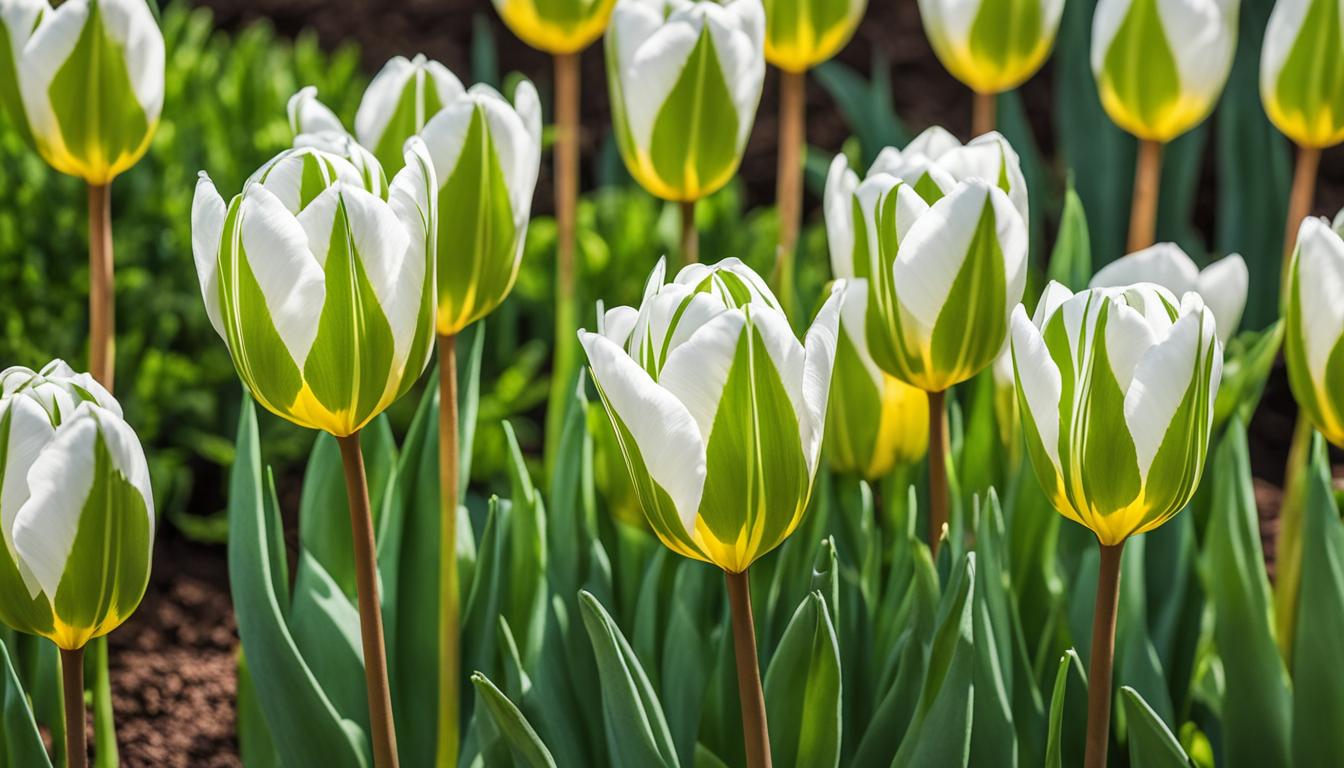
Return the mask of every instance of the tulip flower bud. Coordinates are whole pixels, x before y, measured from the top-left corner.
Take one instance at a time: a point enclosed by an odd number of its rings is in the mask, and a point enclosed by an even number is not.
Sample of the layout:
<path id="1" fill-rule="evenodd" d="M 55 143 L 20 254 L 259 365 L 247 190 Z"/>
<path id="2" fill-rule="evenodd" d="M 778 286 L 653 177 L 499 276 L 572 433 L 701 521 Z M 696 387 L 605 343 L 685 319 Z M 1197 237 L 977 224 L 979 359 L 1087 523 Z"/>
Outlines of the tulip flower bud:
<path id="1" fill-rule="evenodd" d="M 848 290 L 867 293 L 865 325 L 868 347 L 879 368 L 927 392 L 939 392 L 974 375 L 994 361 L 1007 336 L 1009 314 L 1025 290 L 1027 236 L 1024 218 L 1007 193 L 978 176 L 955 182 L 935 165 L 920 175 L 936 181 L 922 191 L 936 200 L 930 205 L 921 194 L 920 182 L 911 183 L 877 168 L 862 183 L 841 155 L 831 165 L 825 196 L 825 214 L 834 276 L 853 280 Z"/>
<path id="2" fill-rule="evenodd" d="M 760 98 L 765 68 L 763 41 L 765 20 L 760 0 L 727 0 L 721 4 L 710 0 L 620 0 L 613 14 L 612 27 L 606 38 L 607 69 L 615 132 L 623 159 L 632 176 L 653 195 L 669 201 L 695 201 L 717 191 L 731 179 L 740 164 Z"/>
<path id="3" fill-rule="evenodd" d="M 1150 282 L 1167 289 L 1174 295 L 1181 296 L 1188 292 L 1198 293 L 1215 318 L 1220 342 L 1225 346 L 1239 327 L 1249 288 L 1249 270 L 1239 254 L 1231 254 L 1211 264 L 1201 271 L 1187 254 L 1175 243 L 1160 243 L 1125 256 L 1103 267 L 1090 281 L 1089 287 L 1096 288 L 1122 287 L 1143 282 Z"/>
<path id="4" fill-rule="evenodd" d="M 427 364 L 432 343 L 436 179 L 425 145 L 416 138 L 408 144 L 405 166 L 390 183 L 386 200 L 368 187 L 358 170 L 344 158 L 309 147 L 284 151 L 254 174 L 227 206 L 204 172 L 197 185 L 192 213 L 193 250 L 208 317 L 228 346 L 241 379 L 259 404 L 298 425 L 346 436 L 361 428 L 409 388 Z"/>
<path id="5" fill-rule="evenodd" d="M 427 145 L 437 181 L 438 223 L 435 232 L 438 262 L 437 331 L 445 335 L 453 335 L 496 308 L 510 293 L 519 269 L 541 157 L 542 126 L 539 99 L 530 81 L 518 84 L 513 106 L 489 86 L 475 85 L 463 96 L 449 103 L 426 123 L 421 135 Z"/>
<path id="6" fill-rule="evenodd" d="M 1344 79 L 1340 72 L 1341 19 L 1344 15 L 1344 7 L 1339 0 L 1277 0 L 1267 24 L 1261 55 L 1260 90 L 1267 115 L 1277 128 L 1300 146 L 1318 148 L 1328 147 L 1344 141 Z"/>
<path id="7" fill-rule="evenodd" d="M 804 72 L 831 58 L 849 42 L 862 19 L 867 6 L 867 0 L 764 0 L 765 28 L 765 57 L 768 62 L 784 70 L 797 73 Z"/>
<path id="8" fill-rule="evenodd" d="M 868 295 L 864 292 L 851 290 L 844 293 L 832 385 L 836 397 L 830 398 L 826 421 L 826 449 L 829 466 L 837 473 L 855 475 L 871 482 L 883 477 L 899 464 L 913 463 L 925 454 L 928 447 L 929 407 L 927 394 L 882 371 L 873 360 L 868 350 L 865 323 Z"/>
<path id="9" fill-rule="evenodd" d="M 116 628 L 134 612 L 144 593 L 149 577 L 155 519 L 148 469 L 138 438 L 122 418 L 119 404 L 87 374 L 76 374 L 59 360 L 37 372 L 17 367 L 0 372 L 0 525 L 4 540 L 0 552 L 0 621 L 16 630 L 47 637 L 63 649 L 74 650 Z"/>
<path id="10" fill-rule="evenodd" d="M 1092 530 L 1102 545 L 1115 546 L 1132 535 L 1152 530 L 1174 516 L 1191 498 L 1203 473 L 1223 360 L 1214 317 L 1197 293 L 1187 293 L 1179 300 L 1167 289 L 1151 284 L 1088 290 L 1075 295 L 1058 283 L 1049 284 L 1032 320 L 1019 305 L 1012 318 L 1012 344 L 1021 416 L 1031 461 L 1048 498 L 1060 513 Z"/>
<path id="11" fill-rule="evenodd" d="M 890 146 L 881 150 L 868 172 L 869 177 L 885 173 L 911 185 L 927 203 L 932 204 L 952 190 L 958 182 L 977 177 L 1005 191 L 1025 222 L 1029 221 L 1028 191 L 1018 155 L 1006 139 L 997 132 L 987 133 L 964 145 L 942 127 L 934 126 L 925 130 L 900 151 Z"/>
<path id="12" fill-rule="evenodd" d="M 925 31 L 940 61 L 954 77 L 975 91 L 988 94 L 1003 92 L 1015 88 L 1033 75 L 1049 55 L 1059 26 L 1064 0 L 934 0 L 918 0 Z"/>
<path id="13" fill-rule="evenodd" d="M 1297 401 L 1317 429 L 1334 445 L 1344 447 L 1344 304 L 1339 300 L 1344 291 L 1344 238 L 1323 219 L 1311 217 L 1304 220 L 1300 227 L 1285 296 L 1285 332 L 1284 351 L 1291 387 Z"/>
<path id="14" fill-rule="evenodd" d="M 675 552 L 738 573 L 781 543 L 798 526 L 810 496 L 818 463 L 839 322 L 840 286 L 833 290 L 801 344 L 776 300 L 759 276 L 733 258 L 710 267 L 697 264 L 683 268 L 673 283 L 663 284 L 665 264 L 661 260 L 648 281 L 640 308 L 620 307 L 606 311 L 597 333 L 579 331 L 594 381 L 615 431 L 646 518 L 658 537 Z"/>
<path id="15" fill-rule="evenodd" d="M 52 167 L 94 185 L 106 185 L 145 155 L 160 118 L 164 89 L 164 40 L 145 0 L 69 0 L 52 9 L 44 0 L 11 0 L 0 5 L 0 21 L 6 33 L 0 36 L 0 96 L 23 135 Z"/>
<path id="16" fill-rule="evenodd" d="M 1227 80 L 1235 53 L 1239 0 L 1099 0 L 1093 20 L 1091 62 L 1102 104 L 1112 121 L 1139 139 L 1165 143 L 1194 127 L 1211 112 Z"/>
<path id="17" fill-rule="evenodd" d="M 561 3 L 550 0 L 492 0 L 497 12 L 512 32 L 530 46 L 552 54 L 576 53 L 584 49 L 601 35 L 607 26 L 615 0 L 567 0 Z"/>

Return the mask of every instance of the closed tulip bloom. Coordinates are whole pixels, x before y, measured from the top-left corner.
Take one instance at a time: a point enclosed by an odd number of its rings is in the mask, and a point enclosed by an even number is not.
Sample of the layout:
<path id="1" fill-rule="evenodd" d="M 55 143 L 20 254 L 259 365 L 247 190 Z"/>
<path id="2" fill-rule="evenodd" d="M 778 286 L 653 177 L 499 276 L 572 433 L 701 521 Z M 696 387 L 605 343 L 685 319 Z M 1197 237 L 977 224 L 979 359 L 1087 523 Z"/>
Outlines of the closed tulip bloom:
<path id="1" fill-rule="evenodd" d="M 1025 286 L 1027 241 L 1025 220 L 1006 192 L 979 177 L 929 188 L 941 195 L 930 205 L 914 185 L 879 169 L 861 182 L 841 155 L 831 165 L 825 196 L 825 214 L 834 276 L 853 280 L 848 290 L 866 293 L 865 328 L 868 347 L 875 362 L 883 370 L 927 392 L 940 392 L 973 376 L 993 361 L 1007 338 L 1009 312 L 1019 301 Z"/>
<path id="2" fill-rule="evenodd" d="M 1270 16 L 1261 53 L 1260 87 L 1266 113 L 1277 128 L 1300 146 L 1318 148 L 1328 147 L 1344 141 L 1344 61 L 1339 54 L 1344 41 L 1344 8 L 1339 0 L 1277 0 Z"/>
<path id="3" fill-rule="evenodd" d="M 1203 471 L 1223 361 L 1214 316 L 1195 292 L 1179 298 L 1161 286 L 1142 284 L 1121 288 L 1095 288 L 1074 295 L 1058 283 L 1048 285 L 1032 320 L 1019 305 L 1012 318 L 1012 346 L 1022 422 L 1031 461 L 1049 499 L 1060 513 L 1092 530 L 1104 547 L 1118 545 L 1130 536 L 1157 528 L 1183 508 L 1195 491 Z"/>
<path id="4" fill-rule="evenodd" d="M 977 92 L 989 94 L 1013 89 L 1032 76 L 1046 60 L 1053 46 L 1065 0 L 918 0 L 925 31 L 939 59 L 953 76 Z"/>
<path id="5" fill-rule="evenodd" d="M 368 187 L 358 170 L 344 158 L 309 147 L 285 151 L 257 171 L 227 205 L 204 172 L 197 184 L 192 214 L 193 250 L 208 317 L 229 348 L 241 379 L 258 403 L 293 423 L 343 437 L 360 429 L 407 390 L 428 363 L 433 327 L 435 175 L 422 141 L 409 143 L 405 168 L 392 179 L 386 199 Z"/>
<path id="6" fill-rule="evenodd" d="M 0 18 L 6 34 L 0 34 L 0 96 L 22 134 L 55 170 L 81 178 L 91 185 L 104 185 L 135 164 L 147 150 L 161 116 L 164 90 L 164 39 L 145 0 L 69 0 L 52 9 L 44 0 L 8 0 L 0 5 Z"/>
<path id="7" fill-rule="evenodd" d="M 1211 112 L 1227 81 L 1236 47 L 1239 0 L 1099 0 L 1093 22 L 1091 61 L 1103 107 L 1116 124 L 1139 139 L 1165 143 L 1194 127 Z"/>
<path id="8" fill-rule="evenodd" d="M 826 452 L 829 466 L 837 473 L 857 476 L 871 482 L 882 478 L 898 465 L 913 463 L 924 455 L 928 447 L 929 407 L 927 394 L 882 371 L 873 360 L 868 350 L 865 325 L 867 293 L 859 291 L 848 291 L 844 294 L 832 384 L 834 397 L 830 398 L 826 421 Z"/>
<path id="9" fill-rule="evenodd" d="M 552 54 L 566 54 L 581 51 L 598 38 L 606 28 L 616 0 L 492 0 L 497 11 L 512 32 L 530 46 Z"/>
<path id="10" fill-rule="evenodd" d="M 1311 217 L 1302 222 L 1290 271 L 1285 300 L 1285 333 L 1284 350 L 1291 387 L 1297 401 L 1317 429 L 1333 444 L 1344 448 L 1344 304 L 1339 300 L 1344 293 L 1344 238 L 1323 219 Z"/>
<path id="11" fill-rule="evenodd" d="M 605 44 L 614 126 L 621 154 L 632 176 L 653 195 L 669 201 L 695 201 L 722 188 L 736 172 L 752 127 L 764 79 L 764 15 L 760 0 L 727 0 L 721 3 L 710 0 L 622 0 L 617 5 Z"/>
<path id="12" fill-rule="evenodd" d="M 1169 290 L 1173 295 L 1181 296 L 1188 292 L 1198 293 L 1215 318 L 1220 342 L 1225 346 L 1239 327 L 1249 288 L 1249 271 L 1241 255 L 1232 254 L 1214 262 L 1201 271 L 1193 260 L 1175 243 L 1160 243 L 1125 256 L 1103 267 L 1090 281 L 1089 287 L 1098 288 L 1120 287 L 1143 282 L 1151 282 Z"/>
<path id="13" fill-rule="evenodd" d="M 155 526 L 154 506 L 146 460 L 136 435 L 122 418 L 120 407 L 88 374 L 76 374 L 59 360 L 37 372 L 15 367 L 0 373 L 0 528 L 4 531 L 0 554 L 0 621 L 16 630 L 47 637 L 63 649 L 74 650 L 118 627 L 134 612 L 148 583 Z"/>
<path id="14" fill-rule="evenodd" d="M 640 308 L 618 307 L 605 313 L 597 333 L 579 331 L 594 381 L 611 420 L 644 513 L 657 536 L 674 552 L 738 573 L 781 543 L 798 526 L 810 496 L 819 458 L 839 321 L 839 287 L 826 300 L 804 341 L 800 343 L 763 280 L 734 258 L 710 267 L 696 264 L 684 268 L 671 283 L 664 284 L 664 264 L 661 260 L 648 281 Z"/>
<path id="15" fill-rule="evenodd" d="M 477 85 L 439 111 L 425 126 L 421 134 L 433 164 L 437 183 L 438 222 L 434 234 L 438 259 L 437 330 L 440 335 L 454 335 L 498 306 L 511 291 L 519 270 L 540 163 L 542 126 L 539 100 L 532 84 L 524 80 L 517 87 L 512 105 L 489 86 Z"/>
<path id="16" fill-rule="evenodd" d="M 849 42 L 862 19 L 867 6 L 867 0 L 763 0 L 766 25 L 765 34 L 765 57 L 768 62 L 784 70 L 797 73 L 804 72 L 831 58 Z"/>

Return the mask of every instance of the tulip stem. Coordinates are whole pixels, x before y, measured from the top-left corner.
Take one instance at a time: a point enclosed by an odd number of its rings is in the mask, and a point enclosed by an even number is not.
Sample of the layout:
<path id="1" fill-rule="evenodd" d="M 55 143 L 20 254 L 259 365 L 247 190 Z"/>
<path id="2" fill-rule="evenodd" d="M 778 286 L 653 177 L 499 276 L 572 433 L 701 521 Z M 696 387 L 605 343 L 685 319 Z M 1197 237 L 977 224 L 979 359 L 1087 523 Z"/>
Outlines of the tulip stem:
<path id="1" fill-rule="evenodd" d="M 457 512 L 459 492 L 459 419 L 457 390 L 456 335 L 439 335 L 439 460 L 441 537 L 440 542 L 440 590 L 438 718 L 438 765 L 457 765 L 460 740 L 459 728 L 460 618 L 460 590 L 456 556 L 457 546 Z"/>
<path id="2" fill-rule="evenodd" d="M 779 220 L 779 237 L 774 279 L 775 291 L 786 315 L 792 318 L 794 299 L 795 263 L 803 194 L 802 182 L 803 168 L 802 152 L 805 145 L 806 76 L 804 72 L 781 71 L 777 177 L 777 209 Z"/>
<path id="3" fill-rule="evenodd" d="M 681 249 L 684 264 L 690 264 L 699 262 L 699 237 L 696 225 L 696 200 L 679 202 L 679 206 L 681 229 Z"/>
<path id="4" fill-rule="evenodd" d="M 1314 195 L 1321 154 L 1320 148 L 1299 146 L 1287 212 L 1287 218 L 1283 252 L 1283 276 L 1286 280 L 1288 267 L 1295 247 L 1298 230 L 1303 219 L 1310 215 L 1314 200 Z"/>
<path id="5" fill-rule="evenodd" d="M 996 105 L 997 93 L 983 93 L 976 91 L 973 98 L 972 113 L 972 133 L 974 138 L 996 130 Z"/>
<path id="6" fill-rule="evenodd" d="M 725 571 L 730 608 L 746 754 L 748 768 L 771 768 L 771 756 L 765 704 L 759 668 L 753 616 L 747 570 L 737 573 Z"/>
<path id="7" fill-rule="evenodd" d="M 580 137 L 580 52 L 554 55 L 555 118 L 556 124 L 554 151 L 554 197 L 557 226 L 555 336 L 545 436 L 545 465 L 549 473 L 562 431 L 566 403 L 573 393 L 572 382 L 577 359 L 577 342 L 578 308 L 576 292 L 576 216 L 579 187 Z"/>
<path id="8" fill-rule="evenodd" d="M 928 535 L 931 554 L 936 557 L 939 549 L 943 531 L 948 522 L 949 494 L 946 461 L 945 391 L 928 392 L 929 408 L 929 448 L 928 452 L 930 509 Z"/>
<path id="9" fill-rule="evenodd" d="M 379 594 L 373 526 L 367 481 L 358 430 L 350 435 L 337 438 L 343 462 L 353 539 L 357 591 L 374 761 L 375 768 L 396 768 L 398 761 Z"/>
<path id="10" fill-rule="evenodd" d="M 1151 246 L 1155 240 L 1158 201 L 1161 178 L 1161 165 L 1163 145 L 1156 141 L 1143 140 L 1139 142 L 1134 182 L 1127 250 L 1131 253 Z"/>
<path id="11" fill-rule="evenodd" d="M 1095 604 L 1088 684 L 1089 699 L 1085 751 L 1085 768 L 1106 768 L 1110 720 L 1113 660 L 1123 540 L 1119 545 L 1100 545 L 1100 563 Z"/>
<path id="12" fill-rule="evenodd" d="M 61 649 L 60 653 L 63 683 L 63 693 L 65 716 L 65 739 L 68 768 L 87 768 L 87 742 L 84 699 L 84 651 L 82 647 L 74 650 Z"/>
<path id="13" fill-rule="evenodd" d="M 90 348 L 89 357 L 90 371 L 95 379 L 107 389 L 112 392 L 114 373 L 114 330 L 113 251 L 110 200 L 110 185 L 88 185 L 89 241 L 89 316 Z"/>

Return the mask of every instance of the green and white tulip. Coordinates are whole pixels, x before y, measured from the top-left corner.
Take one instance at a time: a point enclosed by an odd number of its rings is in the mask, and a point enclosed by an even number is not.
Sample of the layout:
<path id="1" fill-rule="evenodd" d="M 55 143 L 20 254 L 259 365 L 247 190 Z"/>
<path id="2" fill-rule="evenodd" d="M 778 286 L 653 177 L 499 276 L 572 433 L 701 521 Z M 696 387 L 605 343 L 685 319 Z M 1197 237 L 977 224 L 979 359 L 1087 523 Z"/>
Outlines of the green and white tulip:
<path id="1" fill-rule="evenodd" d="M 783 70 L 798 73 L 804 72 L 828 60 L 841 50 L 853 36 L 867 8 L 868 0 L 763 0 L 766 25 L 765 32 L 765 57 L 768 62 Z"/>
<path id="2" fill-rule="evenodd" d="M 695 201 L 719 190 L 736 174 L 755 118 L 764 79 L 764 13 L 760 0 L 619 0 L 605 41 L 609 87 L 615 131 L 622 157 L 632 176 L 651 194 L 668 201 Z"/>
<path id="3" fill-rule="evenodd" d="M 1339 55 L 1344 43 L 1344 4 L 1339 0 L 1277 0 L 1269 19 L 1261 52 L 1260 87 L 1266 113 L 1277 128 L 1300 146 L 1318 148 L 1329 147 L 1344 141 L 1344 59 Z"/>
<path id="4" fill-rule="evenodd" d="M 1340 298 L 1344 293 L 1344 215 L 1343 211 L 1333 227 L 1323 218 L 1308 217 L 1300 226 L 1285 295 L 1285 330 L 1284 351 L 1291 387 L 1297 401 L 1314 426 L 1334 445 L 1344 447 L 1344 304 Z"/>
<path id="5" fill-rule="evenodd" d="M 286 150 L 257 171 L 227 205 L 203 171 L 197 185 L 192 214 L 193 251 L 208 317 L 229 348 L 238 373 L 254 398 L 269 410 L 297 424 L 343 437 L 356 432 L 405 392 L 424 369 L 432 346 L 435 266 L 436 177 L 424 143 L 417 139 L 408 143 L 405 166 L 389 184 L 386 198 L 345 158 L 310 147 Z"/>
<path id="6" fill-rule="evenodd" d="M 164 92 L 164 40 L 146 0 L 69 0 L 54 8 L 43 0 L 6 0 L 0 7 L 0 98 L 23 136 L 53 168 L 94 185 L 105 185 L 137 162 L 147 150 L 160 119 Z"/>
<path id="7" fill-rule="evenodd" d="M 832 163 L 825 193 L 825 211 L 833 274 L 852 281 L 849 291 L 866 293 L 865 328 L 869 349 L 878 367 L 907 383 L 928 392 L 939 392 L 970 378 L 992 362 L 1007 338 L 1009 316 L 1025 288 L 1027 239 L 1025 186 L 1017 203 L 1002 188 L 976 174 L 961 180 L 947 171 L 946 154 L 936 163 L 927 162 L 927 154 L 891 151 L 861 182 L 842 155 Z M 991 135 L 964 147 L 998 160 L 988 165 L 997 171 L 988 178 L 1011 183 L 1005 143 Z"/>
<path id="8" fill-rule="evenodd" d="M 1116 546 L 1129 537 L 1159 527 L 1183 508 L 1196 490 L 1205 465 L 1223 359 L 1214 316 L 1197 293 L 1189 292 L 1179 299 L 1167 289 L 1148 283 L 1121 288 L 1094 288 L 1074 295 L 1061 284 L 1049 284 L 1032 319 L 1020 305 L 1012 317 L 1012 344 L 1021 418 L 1029 456 L 1046 495 L 1060 513 L 1092 530 L 1102 545 Z"/>
<path id="9" fill-rule="evenodd" d="M 1162 143 L 1170 141 L 1198 124 L 1212 111 L 1227 81 L 1236 47 L 1240 0 L 1099 0 L 1093 19 L 1091 63 L 1103 107 L 1114 123 L 1140 139 Z"/>
<path id="10" fill-rule="evenodd" d="M 512 32 L 530 46 L 552 54 L 567 54 L 581 51 L 598 38 L 606 28 L 615 0 L 492 0 L 497 12 Z"/>
<path id="11" fill-rule="evenodd" d="M 918 0 L 924 28 L 938 58 L 951 74 L 976 92 L 991 94 L 1013 89 L 1028 79 L 1041 67 L 1053 47 L 1065 0 Z"/>
<path id="12" fill-rule="evenodd" d="M 797 527 L 808 503 L 819 459 L 839 322 L 841 286 L 835 286 L 802 343 L 795 336 L 779 304 L 759 276 L 734 258 L 712 266 L 689 265 L 665 285 L 665 262 L 661 260 L 648 281 L 640 308 L 620 306 L 604 313 L 597 332 L 579 331 L 594 381 L 611 420 L 637 494 L 651 528 L 672 551 L 738 573 L 781 543 Z"/>
<path id="13" fill-rule="evenodd" d="M 73 650 L 115 629 L 136 610 L 148 584 L 155 527 L 154 507 L 148 468 L 138 438 L 124 420 L 117 401 L 87 374 L 76 374 L 58 359 L 37 372 L 19 366 L 0 372 L 0 528 L 4 535 L 0 553 L 0 621 L 16 630 L 49 638 L 62 649 Z"/>
<path id="14" fill-rule="evenodd" d="M 997 186 L 1007 194 L 1025 222 L 1029 221 L 1028 192 L 1019 157 L 1008 141 L 998 132 L 987 133 L 964 145 L 942 127 L 934 126 L 922 132 L 903 149 L 888 147 L 881 150 L 868 172 L 868 178 L 881 174 L 888 174 L 912 186 L 930 205 L 953 190 L 958 182 L 978 178 Z"/>
<path id="15" fill-rule="evenodd" d="M 1198 293 L 1217 321 L 1219 340 L 1225 346 L 1237 331 L 1246 304 L 1249 287 L 1249 271 L 1243 258 L 1238 254 L 1231 254 L 1200 270 L 1193 260 L 1175 243 L 1160 243 L 1116 260 L 1099 270 L 1089 283 L 1092 288 L 1122 287 L 1143 282 L 1150 282 L 1165 288 L 1178 297 L 1190 292 Z"/>

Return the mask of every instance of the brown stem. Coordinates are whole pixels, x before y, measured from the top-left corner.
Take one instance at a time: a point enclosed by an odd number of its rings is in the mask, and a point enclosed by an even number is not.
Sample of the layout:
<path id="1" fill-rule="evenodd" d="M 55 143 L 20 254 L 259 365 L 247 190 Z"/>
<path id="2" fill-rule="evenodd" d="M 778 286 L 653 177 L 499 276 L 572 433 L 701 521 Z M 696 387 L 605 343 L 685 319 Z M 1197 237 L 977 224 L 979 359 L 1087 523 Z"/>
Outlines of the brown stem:
<path id="1" fill-rule="evenodd" d="M 60 649 L 63 684 L 63 692 L 65 716 L 65 739 L 68 768 L 85 768 L 87 764 L 87 742 L 84 699 L 84 648 L 71 650 Z"/>
<path id="2" fill-rule="evenodd" d="M 553 153 L 554 171 L 554 194 L 557 228 L 555 299 L 555 335 L 550 388 L 550 398 L 545 431 L 545 465 L 550 468 L 562 431 L 565 408 L 558 406 L 568 400 L 577 358 L 578 301 L 576 294 L 576 215 L 579 186 L 580 134 L 580 52 L 554 55 L 555 118 L 556 129 Z"/>
<path id="3" fill-rule="evenodd" d="M 1283 251 L 1283 267 L 1285 275 L 1295 247 L 1298 230 L 1303 219 L 1310 215 L 1313 205 L 1316 182 L 1320 161 L 1321 149 L 1312 147 L 1299 147 L 1297 157 L 1289 201 Z"/>
<path id="4" fill-rule="evenodd" d="M 89 365 L 92 376 L 109 391 L 113 390 L 114 367 L 114 320 L 113 253 L 109 185 L 88 185 L 89 242 L 89 329 L 90 339 Z"/>
<path id="5" fill-rule="evenodd" d="M 779 220 L 779 235 L 774 284 L 777 295 L 787 315 L 792 315 L 794 299 L 795 261 L 802 206 L 803 151 L 805 144 L 806 76 L 804 72 L 781 71 L 781 78 L 777 176 L 777 208 Z"/>
<path id="6" fill-rule="evenodd" d="M 1161 176 L 1161 163 L 1163 144 L 1154 141 L 1140 140 L 1134 181 L 1128 244 L 1128 249 L 1131 253 L 1151 246 L 1155 240 L 1158 201 Z"/>
<path id="7" fill-rule="evenodd" d="M 695 219 L 696 201 L 682 201 L 679 205 L 681 228 L 681 244 L 683 264 L 691 264 L 699 261 L 699 237 Z"/>
<path id="8" fill-rule="evenodd" d="M 725 572 L 730 607 L 742 718 L 748 768 L 771 768 L 770 746 L 764 697 L 759 669 L 748 576 L 745 570 L 740 573 Z"/>
<path id="9" fill-rule="evenodd" d="M 1095 604 L 1088 687 L 1089 698 L 1085 753 L 1085 768 L 1106 768 L 1110 719 L 1113 659 L 1123 540 L 1119 545 L 1100 545 L 1100 564 Z"/>
<path id="10" fill-rule="evenodd" d="M 945 392 L 929 392 L 929 448 L 928 453 L 930 509 L 928 535 L 931 554 L 936 557 L 940 546 L 943 530 L 948 521 L 949 495 L 946 462 Z"/>
<path id="11" fill-rule="evenodd" d="M 438 335 L 440 379 L 439 433 L 440 524 L 441 528 L 439 581 L 440 589 L 438 720 L 438 765 L 456 765 L 460 743 L 460 697 L 459 690 L 460 654 L 459 643 L 460 601 L 456 554 L 457 548 L 457 512 L 459 493 L 459 439 L 456 355 L 456 337 L 452 335 Z"/>
<path id="12" fill-rule="evenodd" d="M 997 94 L 989 93 L 974 92 L 972 111 L 972 131 L 974 136 L 979 136 L 995 130 L 996 126 L 996 106 Z"/>
<path id="13" fill-rule="evenodd" d="M 396 768 L 398 760 L 378 587 L 373 527 L 366 475 L 358 431 L 338 439 L 343 462 L 353 537 L 358 603 L 375 768 Z"/>

